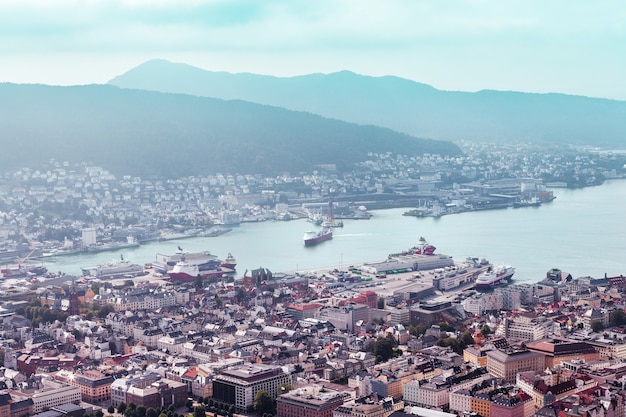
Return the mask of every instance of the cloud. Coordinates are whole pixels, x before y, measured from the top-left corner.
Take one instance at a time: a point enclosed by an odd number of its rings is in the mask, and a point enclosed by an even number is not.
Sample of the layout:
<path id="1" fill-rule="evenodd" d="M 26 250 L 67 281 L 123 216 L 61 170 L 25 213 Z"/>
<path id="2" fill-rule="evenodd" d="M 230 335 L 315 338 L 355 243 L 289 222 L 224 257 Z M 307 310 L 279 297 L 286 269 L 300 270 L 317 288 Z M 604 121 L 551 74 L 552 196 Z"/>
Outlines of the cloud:
<path id="1" fill-rule="evenodd" d="M 239 50 L 254 49 L 281 50 L 293 48 L 353 48 L 362 49 L 396 48 L 422 42 L 491 42 L 503 36 L 515 42 L 536 38 L 559 38 L 603 35 L 624 36 L 624 7 L 608 1 L 607 13 L 599 13 L 596 5 L 558 1 L 548 2 L 453 1 L 449 2 L 401 0 L 374 1 L 367 0 L 269 1 L 243 0 L 178 1 L 168 0 L 95 0 L 89 1 L 63 0 L 52 2 L 40 0 L 0 1 L 0 37 L 9 41 L 0 46 L 3 50 L 99 50 L 165 50 L 170 49 L 197 50 L 234 48 Z"/>
<path id="2" fill-rule="evenodd" d="M 85 59 L 108 60 L 121 66 L 135 65 L 145 58 L 164 58 L 181 60 L 210 68 L 218 63 L 222 70 L 274 73 L 278 75 L 348 69 L 367 74 L 394 74 L 453 88 L 463 85 L 468 89 L 500 87 L 508 82 L 506 74 L 533 74 L 535 84 L 559 81 L 560 74 L 571 73 L 573 85 L 588 71 L 612 76 L 601 81 L 620 83 L 611 75 L 625 70 L 626 59 L 619 53 L 626 41 L 626 3 L 619 1 L 574 2 L 563 0 L 458 0 L 442 1 L 420 0 L 36 0 L 0 0 L 0 52 L 6 62 L 14 61 L 10 57 L 29 56 L 24 62 L 33 62 L 39 57 L 63 56 L 86 65 Z"/>

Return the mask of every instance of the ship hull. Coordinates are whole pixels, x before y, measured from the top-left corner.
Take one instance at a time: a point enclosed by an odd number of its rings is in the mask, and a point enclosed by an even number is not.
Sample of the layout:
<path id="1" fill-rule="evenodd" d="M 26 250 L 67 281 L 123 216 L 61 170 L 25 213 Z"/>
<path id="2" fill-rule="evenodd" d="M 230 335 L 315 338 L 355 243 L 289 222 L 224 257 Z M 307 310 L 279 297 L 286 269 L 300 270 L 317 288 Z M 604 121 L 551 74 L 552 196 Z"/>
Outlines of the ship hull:
<path id="1" fill-rule="evenodd" d="M 307 246 L 313 246 L 328 240 L 332 239 L 333 236 L 332 233 L 328 233 L 312 238 L 308 239 L 304 239 L 304 245 Z"/>
<path id="2" fill-rule="evenodd" d="M 168 274 L 171 282 L 192 282 L 196 280 L 198 276 L 192 275 L 186 272 L 171 272 Z M 221 270 L 215 270 L 213 271 L 203 271 L 198 274 L 202 279 L 213 278 L 218 278 L 224 275 L 225 271 Z"/>

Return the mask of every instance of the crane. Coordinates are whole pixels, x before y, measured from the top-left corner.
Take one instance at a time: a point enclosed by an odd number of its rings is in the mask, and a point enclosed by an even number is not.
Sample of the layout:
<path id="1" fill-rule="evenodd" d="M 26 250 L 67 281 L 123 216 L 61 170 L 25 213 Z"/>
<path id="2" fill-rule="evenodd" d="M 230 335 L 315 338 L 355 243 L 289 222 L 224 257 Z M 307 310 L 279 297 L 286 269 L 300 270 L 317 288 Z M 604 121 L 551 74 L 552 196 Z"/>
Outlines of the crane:
<path id="1" fill-rule="evenodd" d="M 18 270 L 21 271 L 22 265 L 26 260 L 30 258 L 30 257 L 36 250 L 37 249 L 33 249 L 25 257 L 18 259 Z"/>

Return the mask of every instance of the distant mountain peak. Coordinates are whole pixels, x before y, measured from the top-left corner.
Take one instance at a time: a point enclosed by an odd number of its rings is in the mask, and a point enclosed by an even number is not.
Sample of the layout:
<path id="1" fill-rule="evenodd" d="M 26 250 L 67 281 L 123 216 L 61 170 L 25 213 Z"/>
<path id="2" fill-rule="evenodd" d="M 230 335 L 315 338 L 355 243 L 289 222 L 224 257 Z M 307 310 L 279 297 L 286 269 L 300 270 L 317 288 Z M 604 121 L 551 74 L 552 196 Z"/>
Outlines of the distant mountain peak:
<path id="1" fill-rule="evenodd" d="M 120 87 L 179 93 L 230 100 L 236 99 L 311 113 L 352 123 L 382 126 L 414 136 L 445 140 L 527 140 L 550 142 L 559 141 L 570 144 L 612 145 L 621 143 L 626 126 L 626 102 L 553 93 L 539 94 L 510 91 L 483 90 L 476 92 L 441 91 L 429 85 L 391 75 L 383 76 L 362 75 L 346 70 L 325 74 L 312 74 L 289 77 L 281 77 L 253 74 L 238 74 L 208 71 L 185 64 L 177 64 L 164 60 L 152 60 L 114 79 L 110 83 Z"/>

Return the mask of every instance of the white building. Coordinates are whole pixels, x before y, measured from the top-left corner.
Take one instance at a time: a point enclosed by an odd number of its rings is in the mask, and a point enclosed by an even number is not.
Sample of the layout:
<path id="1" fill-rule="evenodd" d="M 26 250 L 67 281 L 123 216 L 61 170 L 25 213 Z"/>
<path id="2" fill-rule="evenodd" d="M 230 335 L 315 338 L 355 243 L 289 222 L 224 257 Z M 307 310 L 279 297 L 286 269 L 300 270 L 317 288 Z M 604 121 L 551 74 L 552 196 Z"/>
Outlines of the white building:
<path id="1" fill-rule="evenodd" d="M 96 245 L 97 242 L 96 237 L 96 229 L 94 228 L 85 228 L 87 229 L 82 229 L 82 244 L 84 248 L 94 245 Z"/>
<path id="2" fill-rule="evenodd" d="M 69 403 L 79 404 L 81 400 L 81 392 L 80 387 L 68 385 L 47 379 L 42 379 L 43 388 L 29 396 L 33 401 L 33 413 L 39 413 L 47 409 Z M 14 395 L 21 397 L 22 395 L 14 392 Z M 23 397 L 28 399 L 28 396 Z"/>

